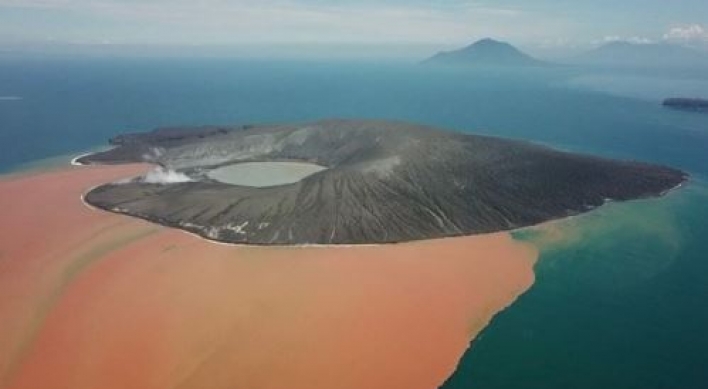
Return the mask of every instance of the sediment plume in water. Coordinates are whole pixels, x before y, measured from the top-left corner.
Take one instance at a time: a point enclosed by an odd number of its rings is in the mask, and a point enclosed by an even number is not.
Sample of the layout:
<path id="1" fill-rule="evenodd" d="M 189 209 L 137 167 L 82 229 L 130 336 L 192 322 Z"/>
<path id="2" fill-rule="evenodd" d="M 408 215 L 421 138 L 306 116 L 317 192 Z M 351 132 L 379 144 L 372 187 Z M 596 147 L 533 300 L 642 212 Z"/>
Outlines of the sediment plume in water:
<path id="1" fill-rule="evenodd" d="M 130 177 L 150 169 L 143 165 L 75 167 L 57 172 L 12 177 L 0 182 L 0 324 L 0 388 L 235 388 L 334 388 L 429 389 L 437 387 L 452 373 L 461 355 L 490 319 L 532 284 L 536 250 L 504 233 L 391 245 L 332 248 L 239 247 L 216 244 L 194 236 L 129 217 L 91 209 L 81 202 L 82 193 L 101 183 Z"/>

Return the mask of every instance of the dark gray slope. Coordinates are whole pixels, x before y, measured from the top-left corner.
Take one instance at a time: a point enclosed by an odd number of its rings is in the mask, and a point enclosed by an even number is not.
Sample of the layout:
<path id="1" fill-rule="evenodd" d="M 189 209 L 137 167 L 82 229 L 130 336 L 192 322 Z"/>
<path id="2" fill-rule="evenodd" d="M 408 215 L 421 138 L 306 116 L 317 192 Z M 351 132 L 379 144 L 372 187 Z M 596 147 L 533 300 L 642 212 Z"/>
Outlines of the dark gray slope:
<path id="1" fill-rule="evenodd" d="M 225 242 L 259 244 L 350 244 L 396 242 L 508 230 L 587 211 L 604 203 L 607 199 L 626 200 L 659 195 L 683 182 L 687 175 L 675 169 L 636 162 L 622 162 L 566 153 L 525 142 L 442 131 L 428 127 L 396 122 L 331 120 L 305 124 L 249 127 L 181 129 L 120 137 L 112 141 L 118 148 L 82 158 L 82 163 L 152 162 L 191 174 L 198 181 L 173 184 L 150 184 L 138 181 L 100 186 L 86 195 L 86 201 L 99 208 L 135 216 L 193 232 L 208 238 Z M 293 184 L 264 188 L 234 186 L 202 178 L 205 169 L 235 162 L 274 160 L 310 161 L 330 168 Z"/>
<path id="2" fill-rule="evenodd" d="M 429 64 L 461 65 L 484 66 L 516 67 L 537 66 L 548 66 L 548 64 L 538 60 L 522 52 L 510 44 L 487 38 L 476 42 L 462 49 L 451 51 L 441 52 L 426 60 L 422 63 Z"/>

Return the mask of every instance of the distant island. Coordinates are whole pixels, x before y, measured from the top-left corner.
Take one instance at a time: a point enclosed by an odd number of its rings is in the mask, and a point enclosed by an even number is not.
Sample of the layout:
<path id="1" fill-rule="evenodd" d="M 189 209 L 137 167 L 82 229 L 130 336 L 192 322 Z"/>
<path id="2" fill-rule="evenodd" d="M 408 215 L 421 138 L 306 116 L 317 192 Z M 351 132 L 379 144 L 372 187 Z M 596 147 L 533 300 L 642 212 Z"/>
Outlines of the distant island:
<path id="1" fill-rule="evenodd" d="M 701 52 L 691 48 L 669 43 L 635 43 L 623 41 L 616 41 L 605 44 L 571 59 L 570 62 L 577 64 L 600 66 L 656 68 L 688 68 L 708 66 L 708 53 Z"/>
<path id="2" fill-rule="evenodd" d="M 708 99 L 696 98 L 668 98 L 663 101 L 662 105 L 669 108 L 685 110 L 704 112 L 708 112 Z"/>
<path id="3" fill-rule="evenodd" d="M 569 153 L 522 141 L 458 133 L 410 123 L 364 120 L 329 120 L 310 123 L 223 127 L 172 128 L 119 136 L 110 141 L 116 148 L 78 158 L 80 164 L 152 163 L 159 166 L 156 170 L 133 180 L 99 186 L 85 195 L 85 201 L 96 207 L 178 228 L 221 242 L 272 245 L 388 243 L 486 233 L 514 229 L 589 211 L 611 200 L 622 201 L 661 195 L 685 182 L 687 174 L 672 168 L 631 161 L 619 161 Z"/>
<path id="4" fill-rule="evenodd" d="M 472 66 L 490 66 L 513 67 L 535 67 L 548 66 L 548 63 L 538 60 L 524 53 L 515 47 L 508 43 L 487 38 L 478 41 L 468 46 L 458 50 L 441 52 L 423 61 L 423 64 L 459 65 Z"/>

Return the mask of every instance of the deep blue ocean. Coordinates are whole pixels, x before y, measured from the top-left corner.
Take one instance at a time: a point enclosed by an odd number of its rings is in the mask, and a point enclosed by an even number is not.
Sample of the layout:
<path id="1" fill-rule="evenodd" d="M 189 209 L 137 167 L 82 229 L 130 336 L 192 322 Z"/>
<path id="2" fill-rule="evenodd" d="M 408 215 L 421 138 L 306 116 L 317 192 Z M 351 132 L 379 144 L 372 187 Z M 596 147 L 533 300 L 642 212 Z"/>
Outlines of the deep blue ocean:
<path id="1" fill-rule="evenodd" d="M 692 173 L 692 183 L 662 199 L 611 205 L 588 215 L 561 223 L 565 238 L 553 241 L 534 231 L 519 231 L 516 237 L 537 243 L 543 252 L 537 268 L 537 283 L 517 303 L 496 317 L 463 358 L 457 371 L 444 388 L 708 388 L 708 184 L 708 114 L 667 110 L 659 104 L 663 97 L 708 95 L 708 70 L 670 73 L 562 67 L 522 71 L 443 69 L 400 62 L 291 62 L 212 59 L 122 59 L 40 60 L 6 59 L 0 61 L 0 172 L 16 169 L 30 161 L 77 152 L 105 144 L 106 140 L 117 133 L 170 125 L 225 124 L 314 120 L 325 118 L 384 118 L 425 123 L 460 131 L 526 139 L 574 151 L 667 164 Z"/>

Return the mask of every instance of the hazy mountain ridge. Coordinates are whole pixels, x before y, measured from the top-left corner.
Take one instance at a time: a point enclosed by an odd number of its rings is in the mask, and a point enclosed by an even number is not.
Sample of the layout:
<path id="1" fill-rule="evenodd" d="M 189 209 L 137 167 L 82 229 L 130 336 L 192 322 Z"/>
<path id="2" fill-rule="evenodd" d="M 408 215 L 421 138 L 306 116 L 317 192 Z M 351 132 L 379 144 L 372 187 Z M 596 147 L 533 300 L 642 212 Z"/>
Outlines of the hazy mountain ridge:
<path id="1" fill-rule="evenodd" d="M 681 45 L 668 43 L 634 43 L 623 41 L 611 42 L 567 60 L 573 64 L 604 66 L 619 66 L 624 67 L 635 66 L 649 68 L 663 67 L 672 68 L 687 68 L 708 66 L 708 52 L 704 52 Z"/>
<path id="2" fill-rule="evenodd" d="M 423 61 L 424 64 L 462 65 L 469 66 L 494 66 L 517 67 L 529 67 L 533 66 L 538 67 L 551 65 L 548 63 L 537 59 L 525 53 L 508 43 L 489 38 L 485 38 L 461 49 L 450 51 L 442 51 Z"/>

